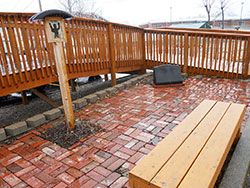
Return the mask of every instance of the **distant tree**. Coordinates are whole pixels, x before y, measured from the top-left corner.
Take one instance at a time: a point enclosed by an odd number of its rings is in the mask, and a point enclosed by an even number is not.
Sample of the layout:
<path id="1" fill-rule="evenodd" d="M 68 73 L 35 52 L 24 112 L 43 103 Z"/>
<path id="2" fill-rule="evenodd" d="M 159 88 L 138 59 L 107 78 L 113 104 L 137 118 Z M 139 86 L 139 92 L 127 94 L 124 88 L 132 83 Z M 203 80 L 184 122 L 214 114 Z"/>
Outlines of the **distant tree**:
<path id="1" fill-rule="evenodd" d="M 205 8 L 207 13 L 208 19 L 208 24 L 211 25 L 211 14 L 212 6 L 214 5 L 215 1 L 216 0 L 203 0 L 203 5 Z"/>
<path id="2" fill-rule="evenodd" d="M 225 16 L 224 12 L 225 14 L 225 9 L 228 7 L 230 0 L 220 0 L 220 5 L 222 20 L 222 25 L 221 26 L 223 30 L 225 28 L 224 21 Z"/>
<path id="3" fill-rule="evenodd" d="M 68 12 L 74 16 L 81 17 L 86 14 L 88 13 L 95 14 L 100 14 L 101 11 L 96 8 L 95 7 L 95 0 L 59 0 L 59 2 L 64 10 Z"/>

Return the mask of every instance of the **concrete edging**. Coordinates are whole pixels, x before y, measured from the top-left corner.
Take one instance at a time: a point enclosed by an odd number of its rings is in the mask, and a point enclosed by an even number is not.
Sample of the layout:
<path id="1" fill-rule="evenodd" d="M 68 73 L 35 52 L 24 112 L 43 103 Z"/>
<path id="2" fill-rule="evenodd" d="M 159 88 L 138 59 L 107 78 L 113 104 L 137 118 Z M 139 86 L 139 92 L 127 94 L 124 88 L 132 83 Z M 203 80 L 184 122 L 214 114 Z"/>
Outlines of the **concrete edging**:
<path id="1" fill-rule="evenodd" d="M 52 109 L 41 114 L 38 114 L 23 121 L 12 124 L 4 128 L 0 128 L 0 141 L 10 138 L 31 130 L 42 125 L 46 123 L 48 123 L 61 117 L 64 113 L 63 106 L 60 106 L 60 107 Z M 108 96 L 112 96 L 114 95 L 119 91 L 121 91 L 130 87 L 137 84 L 138 82 L 147 77 L 152 75 L 152 73 L 146 73 L 146 74 L 138 76 L 127 81 L 112 87 L 108 88 L 104 90 L 98 91 L 94 93 L 79 99 L 72 101 L 74 111 L 79 110 L 89 105 L 90 104 L 102 99 Z"/>

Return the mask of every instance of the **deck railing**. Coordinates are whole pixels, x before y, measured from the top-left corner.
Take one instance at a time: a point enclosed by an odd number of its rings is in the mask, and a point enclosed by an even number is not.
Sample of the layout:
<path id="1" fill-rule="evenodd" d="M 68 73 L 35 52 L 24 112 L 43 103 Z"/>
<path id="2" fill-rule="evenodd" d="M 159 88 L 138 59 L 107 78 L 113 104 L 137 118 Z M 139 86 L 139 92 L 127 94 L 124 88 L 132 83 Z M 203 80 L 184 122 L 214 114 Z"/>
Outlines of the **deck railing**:
<path id="1" fill-rule="evenodd" d="M 240 79 L 239 78 L 249 78 L 250 40 L 250 32 L 237 32 L 209 30 L 172 29 L 168 28 L 159 30 L 147 29 L 120 24 L 79 18 L 65 21 L 67 42 L 64 46 L 64 53 L 66 61 L 68 74 L 70 79 L 101 74 L 112 73 L 113 83 L 115 85 L 115 73 L 151 69 L 155 66 L 163 64 L 175 64 L 180 65 L 182 71 L 191 74 L 195 74 L 212 75 L 220 77 Z M 11 93 L 25 90 L 56 81 L 57 77 L 53 52 L 53 46 L 48 43 L 45 33 L 43 21 L 31 23 L 27 19 L 33 14 L 25 13 L 0 13 L 0 97 Z"/>
<path id="2" fill-rule="evenodd" d="M 248 78 L 249 60 L 249 54 L 250 34 L 244 33 L 216 32 L 207 30 L 200 31 L 192 30 L 181 30 L 165 29 L 155 30 L 149 29 L 145 30 L 146 36 L 146 57 L 147 67 L 151 68 L 154 66 L 168 63 L 172 64 L 176 64 L 180 66 L 183 72 L 187 72 L 190 74 L 197 74 L 210 75 L 228 78 Z"/>

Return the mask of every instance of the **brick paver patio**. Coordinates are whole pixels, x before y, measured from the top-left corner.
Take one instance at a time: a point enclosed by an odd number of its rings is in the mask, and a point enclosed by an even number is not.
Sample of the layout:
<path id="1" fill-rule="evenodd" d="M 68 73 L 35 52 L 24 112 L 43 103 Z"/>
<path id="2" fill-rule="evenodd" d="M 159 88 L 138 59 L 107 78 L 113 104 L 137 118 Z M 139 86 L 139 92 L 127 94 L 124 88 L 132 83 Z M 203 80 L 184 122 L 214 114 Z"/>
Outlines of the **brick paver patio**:
<path id="1" fill-rule="evenodd" d="M 160 140 L 166 136 L 204 99 L 209 99 L 247 104 L 247 111 L 243 123 L 243 127 L 250 114 L 250 83 L 223 79 L 204 78 L 200 79 L 189 78 L 185 82 L 185 86 L 177 88 L 154 89 L 151 85 L 145 84 L 140 84 L 129 89 L 121 91 L 111 98 L 107 98 L 89 106 L 76 113 L 77 118 L 86 118 L 94 122 L 98 122 L 107 131 L 88 138 L 73 146 L 68 150 L 39 137 L 39 131 L 48 128 L 51 124 L 45 125 L 38 129 L 18 137 L 18 140 L 9 145 L 3 145 L 0 148 L 0 187 L 66 187 L 77 187 L 96 188 L 109 187 L 113 188 L 128 187 L 128 179 L 127 175 L 129 170 L 148 153 L 149 153 Z"/>

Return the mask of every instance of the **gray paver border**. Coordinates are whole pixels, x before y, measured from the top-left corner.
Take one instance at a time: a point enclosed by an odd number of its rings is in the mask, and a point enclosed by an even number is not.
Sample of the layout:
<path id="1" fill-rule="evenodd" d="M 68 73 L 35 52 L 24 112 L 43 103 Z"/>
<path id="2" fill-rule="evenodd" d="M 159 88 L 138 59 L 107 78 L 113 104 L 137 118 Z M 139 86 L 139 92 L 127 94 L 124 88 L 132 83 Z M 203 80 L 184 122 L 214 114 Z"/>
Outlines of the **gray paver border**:
<path id="1" fill-rule="evenodd" d="M 64 114 L 62 106 L 58 107 L 60 108 L 55 108 L 37 115 L 30 117 L 23 121 L 12 124 L 4 128 L 0 129 L 0 141 L 4 141 L 5 139 L 9 139 L 13 137 L 13 136 L 17 136 L 29 131 L 36 129 L 38 127 L 55 120 L 60 118 L 65 115 Z M 104 90 L 98 91 L 90 95 L 96 96 L 94 100 L 89 100 L 88 101 L 87 96 L 72 101 L 74 111 L 82 109 L 90 104 L 98 102 L 100 100 L 104 99 L 105 97 L 109 97 L 113 96 L 118 92 L 126 89 L 131 87 L 135 85 L 145 78 L 150 76 L 154 73 L 150 72 L 152 73 L 148 73 L 135 77 L 115 86 L 111 87 L 108 88 Z M 54 114 L 52 114 L 53 118 L 47 118 L 50 117 L 46 114 L 51 111 L 53 112 L 54 110 Z M 78 106 L 79 100 L 83 100 L 87 102 Z M 105 95 L 99 93 L 102 92 L 102 91 L 108 93 Z M 16 130 L 15 128 L 10 130 L 9 128 L 14 128 L 12 127 L 16 127 Z M 21 126 L 17 126 L 15 125 L 20 125 Z M 31 124 L 31 120 L 33 121 Z M 40 116 L 40 118 L 37 117 Z"/>

